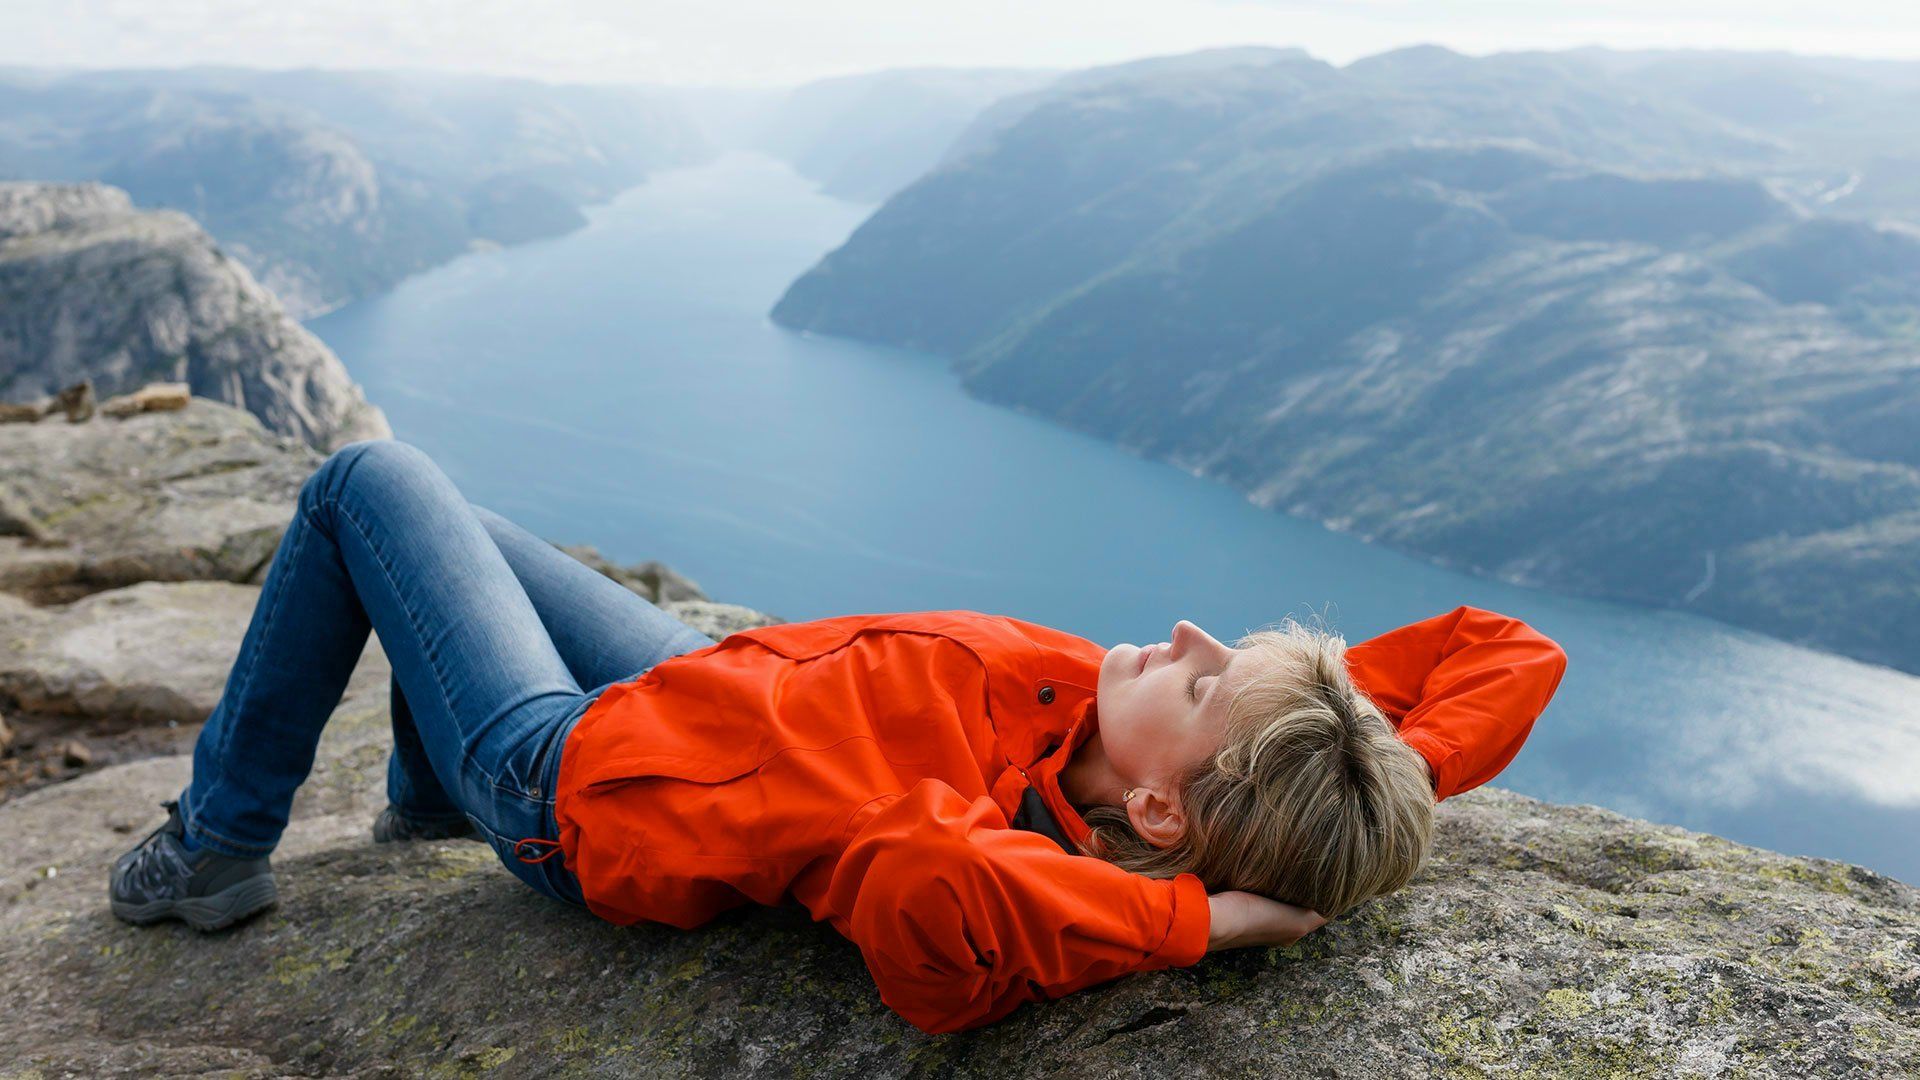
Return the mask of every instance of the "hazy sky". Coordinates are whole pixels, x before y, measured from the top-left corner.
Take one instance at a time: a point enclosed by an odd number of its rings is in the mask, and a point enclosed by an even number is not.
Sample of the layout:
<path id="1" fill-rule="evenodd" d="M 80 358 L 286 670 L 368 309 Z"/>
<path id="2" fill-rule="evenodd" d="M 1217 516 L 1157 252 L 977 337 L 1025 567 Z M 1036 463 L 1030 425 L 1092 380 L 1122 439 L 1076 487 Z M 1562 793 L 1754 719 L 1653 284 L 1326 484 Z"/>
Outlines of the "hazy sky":
<path id="1" fill-rule="evenodd" d="M 1297 45 L 1335 63 L 1406 44 L 1436 42 L 1470 53 L 1597 44 L 1625 47 L 1716 47 L 1920 59 L 1920 4 L 1904 0 L 1363 0 L 579 0 L 0 0 L 0 63 L 98 67 L 221 63 L 260 67 L 395 67 L 474 71 L 558 80 L 767 85 L 896 66 L 1081 66 L 1226 44 Z"/>

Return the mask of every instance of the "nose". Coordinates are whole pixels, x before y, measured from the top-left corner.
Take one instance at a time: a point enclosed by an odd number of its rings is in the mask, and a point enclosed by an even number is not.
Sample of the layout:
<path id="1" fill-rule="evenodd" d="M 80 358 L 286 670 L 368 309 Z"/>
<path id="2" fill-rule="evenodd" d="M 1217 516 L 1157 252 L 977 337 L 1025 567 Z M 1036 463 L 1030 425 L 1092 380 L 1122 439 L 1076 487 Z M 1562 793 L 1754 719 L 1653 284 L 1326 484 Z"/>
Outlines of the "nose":
<path id="1" fill-rule="evenodd" d="M 1175 624 L 1171 641 L 1171 652 L 1174 657 L 1183 657 L 1189 650 L 1200 649 L 1220 653 L 1226 652 L 1229 648 L 1215 639 L 1193 622 L 1182 619 Z"/>
<path id="2" fill-rule="evenodd" d="M 1197 625 L 1188 620 L 1182 619 L 1174 625 L 1170 642 L 1173 655 L 1182 656 L 1190 649 L 1210 639 Z"/>

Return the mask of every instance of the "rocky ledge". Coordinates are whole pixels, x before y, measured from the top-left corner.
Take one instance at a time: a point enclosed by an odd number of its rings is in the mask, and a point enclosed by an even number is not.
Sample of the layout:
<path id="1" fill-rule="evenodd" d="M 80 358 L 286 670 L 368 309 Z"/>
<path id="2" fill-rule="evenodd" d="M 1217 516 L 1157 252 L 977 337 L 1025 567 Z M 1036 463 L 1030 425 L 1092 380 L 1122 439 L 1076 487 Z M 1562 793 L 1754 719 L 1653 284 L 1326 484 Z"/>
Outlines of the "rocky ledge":
<path id="1" fill-rule="evenodd" d="M 1133 977 L 1023 1010 L 984 1031 L 924 1037 L 881 1005 L 855 948 L 796 909 L 741 910 L 699 931 L 615 927 L 533 894 L 473 842 L 371 845 L 388 743 L 385 664 L 374 642 L 334 719 L 275 862 L 283 900 L 256 921 L 207 937 L 175 924 L 140 930 L 114 921 L 103 902 L 108 863 L 153 825 L 190 770 L 177 752 L 122 760 L 0 802 L 9 855 L 0 867 L 0 1076 L 623 1075 L 1261 1074 L 1287 1076 L 1846 1076 L 1920 1074 L 1920 891 L 1854 866 L 1779 855 L 1586 807 L 1561 807 L 1486 788 L 1442 805 L 1435 859 L 1409 889 L 1366 905 L 1289 949 L 1234 951 L 1187 968 Z M 258 586 L 224 578 L 114 586 L 62 605 L 0 606 L 7 675 L 0 683 L 0 710 L 41 672 L 33 707 L 190 728 L 218 691 Z M 255 440 L 263 495 L 278 498 L 315 459 L 298 447 L 274 465 L 244 414 L 196 399 L 187 410 L 128 419 L 120 430 L 205 456 L 210 430 Z M 688 596 L 664 604 L 716 636 L 768 617 Z M 698 589 L 655 564 L 611 571 L 641 591 Z M 36 502 L 48 532 L 71 519 Z M 22 448 L 0 448 L 10 482 Z"/>
<path id="2" fill-rule="evenodd" d="M 281 302 L 183 213 L 135 210 L 125 191 L 100 184 L 0 182 L 0 403 L 40 403 L 85 378 L 103 395 L 123 394 L 155 381 L 187 383 L 192 393 L 251 410 L 270 429 L 326 450 L 357 439 L 391 435 L 384 413 L 368 402 L 336 356 L 286 312 Z"/>

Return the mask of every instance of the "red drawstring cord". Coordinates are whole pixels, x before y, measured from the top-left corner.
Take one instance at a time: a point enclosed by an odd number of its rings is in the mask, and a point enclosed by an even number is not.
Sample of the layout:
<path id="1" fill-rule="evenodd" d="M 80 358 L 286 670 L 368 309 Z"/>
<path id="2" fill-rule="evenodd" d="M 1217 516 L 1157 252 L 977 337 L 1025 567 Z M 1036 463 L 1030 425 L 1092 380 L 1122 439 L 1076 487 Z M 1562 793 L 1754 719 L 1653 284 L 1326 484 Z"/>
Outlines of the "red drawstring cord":
<path id="1" fill-rule="evenodd" d="M 518 860 L 526 864 L 541 864 L 556 855 L 561 854 L 561 845 L 556 841 L 539 838 L 523 838 L 515 842 L 513 852 Z M 520 851 L 523 845 L 530 845 L 535 846 L 544 845 L 550 848 L 546 853 L 534 858 L 529 858 Z"/>

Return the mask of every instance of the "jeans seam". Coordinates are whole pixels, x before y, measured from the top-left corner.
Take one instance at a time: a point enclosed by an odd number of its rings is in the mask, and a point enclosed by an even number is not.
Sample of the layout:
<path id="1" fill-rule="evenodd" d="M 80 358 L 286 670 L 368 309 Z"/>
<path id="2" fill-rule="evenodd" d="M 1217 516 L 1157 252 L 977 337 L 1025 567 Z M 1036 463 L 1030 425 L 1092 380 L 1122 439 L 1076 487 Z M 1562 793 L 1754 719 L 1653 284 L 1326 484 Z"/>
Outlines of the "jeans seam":
<path id="1" fill-rule="evenodd" d="M 449 718 L 454 719 L 456 715 L 447 691 L 447 673 L 442 669 L 437 649 L 432 647 L 411 606 L 403 602 L 399 605 L 405 614 L 409 626 L 428 661 L 435 683 Z M 372 541 L 370 533 L 350 508 L 334 495 L 326 498 L 335 512 L 351 525 L 371 552 L 397 598 L 403 595 L 397 579 L 379 547 Z M 477 766 L 463 740 L 460 751 L 464 761 Z M 494 780 L 490 772 L 479 770 L 486 774 L 490 783 Z"/>
<path id="2" fill-rule="evenodd" d="M 239 692 L 233 696 L 236 710 L 250 690 L 257 665 L 271 631 L 287 586 L 288 574 L 281 574 L 275 582 L 275 592 L 268 602 L 258 641 L 245 671 L 240 673 Z M 228 717 L 221 733 L 220 744 L 214 747 L 208 763 L 213 774 L 207 789 L 199 794 L 202 802 L 210 801 L 227 781 L 226 760 L 239 725 L 236 718 Z M 235 850 L 230 853 L 261 854 L 271 853 L 275 845 L 258 845 L 236 841 L 196 823 L 188 827 L 198 836 L 211 840 L 215 850 L 224 845 Z M 306 531 L 297 532 L 287 562 L 289 567 L 296 564 L 305 544 Z M 229 673 L 229 683 L 233 683 L 233 674 Z"/>
<path id="3" fill-rule="evenodd" d="M 260 636 L 240 683 L 240 693 L 234 697 L 236 705 L 246 697 L 251 688 L 253 678 L 261 653 L 265 651 L 265 641 L 270 635 L 291 574 L 281 574 L 275 584 L 275 593 L 269 602 L 265 618 L 262 623 Z M 231 742 L 239 724 L 230 720 L 223 728 L 220 745 L 215 748 L 212 763 L 223 777 L 225 772 L 224 762 L 231 749 Z M 303 529 L 296 535 L 293 550 L 289 552 L 287 565 L 289 569 L 296 564 L 305 544 L 306 533 Z"/>

